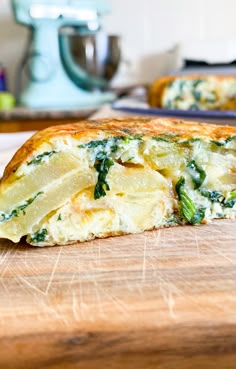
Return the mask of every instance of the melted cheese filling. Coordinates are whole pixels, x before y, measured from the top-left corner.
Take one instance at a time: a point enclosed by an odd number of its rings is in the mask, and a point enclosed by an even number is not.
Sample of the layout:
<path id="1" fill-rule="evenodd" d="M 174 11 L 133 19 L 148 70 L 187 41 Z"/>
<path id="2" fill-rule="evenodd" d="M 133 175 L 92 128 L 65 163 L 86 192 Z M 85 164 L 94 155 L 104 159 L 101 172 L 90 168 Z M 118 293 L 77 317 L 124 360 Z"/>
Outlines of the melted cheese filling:
<path id="1" fill-rule="evenodd" d="M 33 245 L 43 246 L 47 245 L 64 244 L 112 235 L 138 232 L 171 224 L 187 222 L 179 212 L 180 203 L 174 187 L 181 176 L 185 178 L 185 189 L 197 208 L 204 209 L 204 221 L 219 217 L 231 217 L 235 214 L 236 204 L 228 208 L 219 200 L 212 196 L 219 192 L 227 200 L 236 187 L 236 140 L 232 140 L 225 144 L 204 143 L 199 140 L 182 143 L 157 138 L 122 140 L 107 139 L 92 145 L 81 143 L 76 140 L 67 138 L 66 140 L 51 142 L 50 146 L 40 148 L 32 160 L 20 166 L 6 188 L 5 192 L 0 198 L 0 236 L 18 242 L 22 236 L 27 236 L 27 241 Z M 97 162 L 104 163 L 105 153 L 112 162 L 105 179 L 108 186 L 103 185 L 106 194 L 94 199 L 94 190 L 99 178 Z M 188 163 L 192 161 L 207 174 L 200 188 L 196 189 L 188 170 Z"/>

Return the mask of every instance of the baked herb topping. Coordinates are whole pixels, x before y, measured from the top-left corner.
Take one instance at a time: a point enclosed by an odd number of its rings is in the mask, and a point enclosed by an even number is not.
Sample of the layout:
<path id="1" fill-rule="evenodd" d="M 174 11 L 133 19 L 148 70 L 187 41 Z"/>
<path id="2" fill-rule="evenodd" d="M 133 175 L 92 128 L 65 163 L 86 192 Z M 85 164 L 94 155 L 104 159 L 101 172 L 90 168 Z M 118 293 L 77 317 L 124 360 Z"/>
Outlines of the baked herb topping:
<path id="1" fill-rule="evenodd" d="M 205 209 L 203 208 L 196 209 L 195 205 L 191 198 L 188 195 L 186 190 L 185 189 L 185 178 L 181 176 L 175 187 L 178 197 L 180 205 L 180 212 L 185 219 L 192 225 L 201 223 L 205 216 Z"/>
<path id="2" fill-rule="evenodd" d="M 152 139 L 156 141 L 162 141 L 170 143 L 173 142 L 175 142 L 177 138 L 178 139 L 180 135 L 178 134 L 166 133 L 162 133 L 164 134 L 160 134 L 157 136 L 153 136 Z"/>
<path id="3" fill-rule="evenodd" d="M 230 136 L 224 140 L 219 141 L 211 140 L 210 142 L 215 145 L 221 147 L 221 146 L 225 146 L 225 145 L 233 140 L 236 140 L 236 135 L 232 135 L 234 136 Z"/>
<path id="4" fill-rule="evenodd" d="M 37 155 L 34 159 L 27 163 L 27 165 L 37 165 L 43 161 L 47 158 L 51 157 L 52 155 L 56 153 L 56 151 L 52 150 L 53 151 L 48 151 L 41 154 Z"/>
<path id="5" fill-rule="evenodd" d="M 113 152 L 117 151 L 118 147 L 121 143 L 128 143 L 133 140 L 142 140 L 142 134 L 137 133 L 135 134 L 130 134 L 127 136 L 117 136 L 100 140 L 94 140 L 87 143 L 86 144 L 78 145 L 78 148 L 97 148 L 97 147 L 101 149 L 107 150 L 107 146 L 109 146 L 110 151 Z"/>
<path id="6" fill-rule="evenodd" d="M 3 213 L 5 212 L 0 213 L 0 222 L 5 222 L 10 220 L 15 217 L 18 217 L 22 211 L 24 215 L 25 214 L 25 210 L 29 205 L 33 203 L 33 201 L 40 195 L 44 193 L 42 192 L 38 192 L 35 196 L 27 200 L 23 203 L 14 209 L 9 213 Z"/>

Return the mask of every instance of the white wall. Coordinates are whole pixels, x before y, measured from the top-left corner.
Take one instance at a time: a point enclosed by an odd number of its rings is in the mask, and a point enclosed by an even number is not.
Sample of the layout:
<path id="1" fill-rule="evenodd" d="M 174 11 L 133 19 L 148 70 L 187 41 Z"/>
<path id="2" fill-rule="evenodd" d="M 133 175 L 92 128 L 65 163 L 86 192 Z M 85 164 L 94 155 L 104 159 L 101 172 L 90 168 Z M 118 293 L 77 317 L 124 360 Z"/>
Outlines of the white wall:
<path id="1" fill-rule="evenodd" d="M 236 58 L 236 0 L 122 0 L 110 0 L 112 10 L 111 14 L 104 18 L 104 24 L 107 30 L 111 33 L 116 33 L 122 36 L 123 55 L 127 59 L 133 60 L 138 59 L 144 56 L 165 50 L 180 42 L 183 46 L 183 55 L 189 57 L 209 58 L 217 60 L 227 60 Z M 0 61 L 6 65 L 8 72 L 11 91 L 13 89 L 14 81 L 14 73 L 17 63 L 25 45 L 27 36 L 27 30 L 22 26 L 16 24 L 13 19 L 10 4 L 10 0 L 0 0 Z"/>
<path id="2" fill-rule="evenodd" d="M 177 42 L 181 42 L 184 46 L 184 51 L 186 56 L 199 55 L 203 54 L 207 55 L 207 46 L 211 43 L 214 52 L 216 49 L 216 43 L 221 45 L 226 42 L 230 45 L 236 41 L 236 25 L 235 21 L 236 13 L 236 0 L 110 0 L 113 12 L 105 21 L 108 30 L 122 34 L 124 40 L 126 51 L 131 53 L 136 56 L 155 51 L 159 51 L 170 47 Z M 195 50 L 195 44 L 201 45 L 202 50 Z M 225 57 L 225 55 L 218 55 L 218 57 Z M 236 56 L 236 47 L 233 55 Z"/>

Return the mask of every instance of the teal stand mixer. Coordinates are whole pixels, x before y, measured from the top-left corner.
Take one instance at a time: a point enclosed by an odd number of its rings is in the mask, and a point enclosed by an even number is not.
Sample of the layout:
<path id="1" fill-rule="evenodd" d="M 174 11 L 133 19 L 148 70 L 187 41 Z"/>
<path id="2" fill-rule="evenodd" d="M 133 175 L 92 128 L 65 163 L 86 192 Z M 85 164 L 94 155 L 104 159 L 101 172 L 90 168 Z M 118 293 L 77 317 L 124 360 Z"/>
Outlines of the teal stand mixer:
<path id="1" fill-rule="evenodd" d="M 108 5 L 101 0 L 12 0 L 12 6 L 15 17 L 18 22 L 31 28 L 31 34 L 30 47 L 27 53 L 27 63 L 29 78 L 27 86 L 20 94 L 18 103 L 23 106 L 36 109 L 69 109 L 92 108 L 98 107 L 104 103 L 114 101 L 115 95 L 111 92 L 107 92 L 100 88 L 104 82 L 102 79 L 91 76 L 78 66 L 73 65 L 71 58 L 67 54 L 67 69 L 71 69 L 75 77 L 75 81 L 71 79 L 63 63 L 61 56 L 59 40 L 59 32 L 62 27 L 71 26 L 76 27 L 77 32 L 82 35 L 98 33 L 101 27 L 101 16 L 109 11 Z M 64 46 L 66 52 L 66 43 Z"/>

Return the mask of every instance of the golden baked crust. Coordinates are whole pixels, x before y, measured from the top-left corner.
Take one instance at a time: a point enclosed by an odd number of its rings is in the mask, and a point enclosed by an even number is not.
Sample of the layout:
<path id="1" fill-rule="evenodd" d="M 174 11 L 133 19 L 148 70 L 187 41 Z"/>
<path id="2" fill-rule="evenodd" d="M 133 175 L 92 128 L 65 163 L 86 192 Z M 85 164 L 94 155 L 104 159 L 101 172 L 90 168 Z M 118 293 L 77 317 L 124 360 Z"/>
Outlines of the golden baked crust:
<path id="1" fill-rule="evenodd" d="M 192 75 L 184 75 L 164 76 L 159 78 L 152 83 L 148 91 L 148 104 L 152 107 L 175 109 L 182 109 L 186 110 L 191 109 L 191 104 L 195 106 L 199 104 L 198 109 L 211 110 L 211 109 L 222 110 L 236 110 L 236 77 L 232 75 L 200 75 L 194 74 Z M 185 95 L 189 93 L 188 88 L 184 92 L 182 91 L 177 92 L 168 99 L 166 96 L 168 90 L 174 82 L 178 82 L 185 81 L 183 82 L 192 81 L 202 81 L 206 82 L 205 87 L 203 84 L 201 93 L 207 90 L 207 84 L 211 84 L 208 92 L 214 92 L 216 96 L 216 101 L 207 102 L 207 94 L 202 100 L 200 105 L 200 99 L 193 96 L 191 102 L 183 106 L 173 100 L 182 98 L 187 100 L 188 96 Z M 189 88 L 193 91 L 199 91 L 199 86 L 190 85 Z"/>
<path id="2" fill-rule="evenodd" d="M 101 133 L 104 137 L 119 136 L 127 136 L 127 130 L 131 135 L 140 134 L 150 136 L 168 133 L 179 134 L 179 140 L 192 139 L 198 137 L 205 140 L 210 140 L 219 141 L 228 137 L 236 134 L 236 127 L 230 126 L 224 126 L 193 121 L 185 121 L 173 118 L 151 118 L 129 117 L 123 117 L 119 118 L 110 118 L 99 120 L 84 120 L 77 123 L 52 126 L 36 133 L 29 139 L 25 143 L 15 154 L 12 159 L 6 167 L 1 182 L 2 187 L 7 178 L 16 171 L 20 164 L 30 159 L 36 150 L 45 142 L 50 142 L 53 138 L 69 136 L 81 140 L 92 139 L 97 140 Z"/>
<path id="3" fill-rule="evenodd" d="M 5 169 L 0 185 L 0 236 L 17 242 L 25 235 L 29 243 L 35 246 L 42 246 L 80 242 L 92 239 L 137 232 L 160 227 L 187 223 L 200 224 L 215 218 L 235 217 L 236 208 L 236 127 L 184 121 L 176 119 L 127 117 L 123 118 L 112 118 L 95 121 L 84 120 L 78 123 L 50 127 L 33 135 L 16 153 Z"/>
<path id="4" fill-rule="evenodd" d="M 178 77 L 176 76 L 163 76 L 154 81 L 151 85 L 148 91 L 148 102 L 151 107 L 156 107 L 160 108 L 163 107 L 162 104 L 162 99 L 163 93 L 168 85 Z M 186 76 L 188 80 L 190 77 L 190 76 Z"/>

